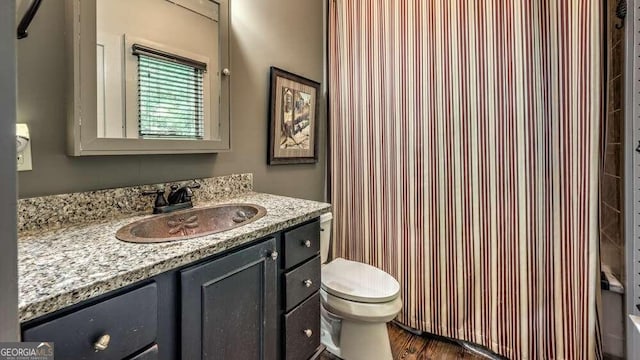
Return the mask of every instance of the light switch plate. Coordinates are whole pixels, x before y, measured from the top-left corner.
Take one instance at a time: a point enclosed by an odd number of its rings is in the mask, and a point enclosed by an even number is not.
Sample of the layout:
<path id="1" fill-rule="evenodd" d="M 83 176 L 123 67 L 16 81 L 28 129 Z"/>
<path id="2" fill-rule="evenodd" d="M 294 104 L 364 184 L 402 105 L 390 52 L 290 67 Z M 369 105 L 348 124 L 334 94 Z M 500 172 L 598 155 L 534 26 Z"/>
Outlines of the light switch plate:
<path id="1" fill-rule="evenodd" d="M 27 124 L 16 124 L 16 135 L 30 140 L 27 143 L 26 148 L 21 152 L 17 154 L 17 171 L 32 171 L 31 143 L 29 132 Z"/>

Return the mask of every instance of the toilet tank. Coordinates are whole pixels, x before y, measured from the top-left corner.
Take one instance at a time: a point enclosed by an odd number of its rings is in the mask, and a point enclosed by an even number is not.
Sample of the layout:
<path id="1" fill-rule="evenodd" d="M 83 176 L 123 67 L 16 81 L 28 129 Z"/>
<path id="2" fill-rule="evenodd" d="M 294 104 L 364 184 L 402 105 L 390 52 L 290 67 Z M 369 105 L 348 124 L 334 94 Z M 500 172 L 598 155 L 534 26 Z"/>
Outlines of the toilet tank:
<path id="1" fill-rule="evenodd" d="M 327 262 L 331 239 L 332 227 L 332 213 L 325 213 L 320 216 L 320 247 L 321 263 L 324 264 Z"/>

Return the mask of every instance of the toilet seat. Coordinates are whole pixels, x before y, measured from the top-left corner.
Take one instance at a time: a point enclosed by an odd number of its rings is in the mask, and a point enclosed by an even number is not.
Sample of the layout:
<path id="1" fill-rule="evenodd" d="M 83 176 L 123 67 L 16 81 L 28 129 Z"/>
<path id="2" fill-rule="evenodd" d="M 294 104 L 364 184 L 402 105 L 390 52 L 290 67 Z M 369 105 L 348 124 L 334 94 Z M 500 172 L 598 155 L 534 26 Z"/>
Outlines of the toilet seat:
<path id="1" fill-rule="evenodd" d="M 399 297 L 400 285 L 392 276 L 377 268 L 363 263 L 338 258 L 322 267 L 322 277 L 321 288 L 329 294 L 342 299 L 361 303 L 374 304 L 390 302 Z"/>

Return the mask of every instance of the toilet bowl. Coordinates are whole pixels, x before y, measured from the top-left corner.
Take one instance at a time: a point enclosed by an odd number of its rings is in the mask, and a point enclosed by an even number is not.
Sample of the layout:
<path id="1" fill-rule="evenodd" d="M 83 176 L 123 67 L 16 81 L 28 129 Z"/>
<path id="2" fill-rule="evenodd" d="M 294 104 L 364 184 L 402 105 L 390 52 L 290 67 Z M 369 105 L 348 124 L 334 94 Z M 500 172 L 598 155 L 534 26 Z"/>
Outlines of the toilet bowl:
<path id="1" fill-rule="evenodd" d="M 320 293 L 322 306 L 321 313 L 321 340 L 331 354 L 346 360 L 391 360 L 392 358 L 386 323 L 394 319 L 402 308 L 399 283 L 390 275 L 379 269 L 363 263 L 337 258 L 326 264 L 330 239 L 332 214 L 324 214 L 321 218 L 321 244 L 322 278 Z"/>

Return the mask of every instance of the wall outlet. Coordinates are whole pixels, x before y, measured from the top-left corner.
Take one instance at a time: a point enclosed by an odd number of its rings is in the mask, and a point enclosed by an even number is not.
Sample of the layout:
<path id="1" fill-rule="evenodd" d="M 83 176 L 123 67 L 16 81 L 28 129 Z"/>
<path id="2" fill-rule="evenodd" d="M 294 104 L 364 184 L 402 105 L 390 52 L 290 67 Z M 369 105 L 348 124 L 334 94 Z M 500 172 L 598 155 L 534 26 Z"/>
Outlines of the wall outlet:
<path id="1" fill-rule="evenodd" d="M 16 135 L 28 140 L 26 146 L 23 151 L 17 153 L 17 171 L 28 171 L 32 170 L 31 144 L 28 126 L 25 124 L 16 124 Z"/>

